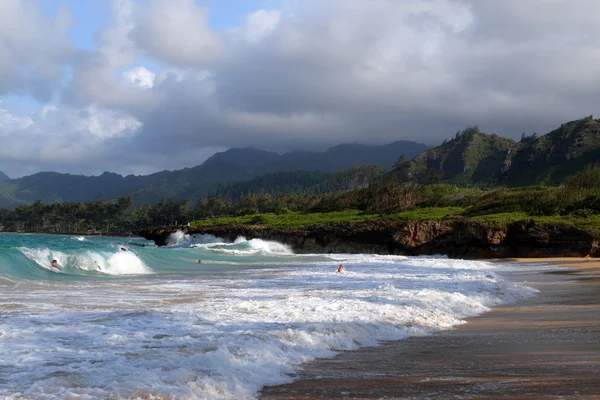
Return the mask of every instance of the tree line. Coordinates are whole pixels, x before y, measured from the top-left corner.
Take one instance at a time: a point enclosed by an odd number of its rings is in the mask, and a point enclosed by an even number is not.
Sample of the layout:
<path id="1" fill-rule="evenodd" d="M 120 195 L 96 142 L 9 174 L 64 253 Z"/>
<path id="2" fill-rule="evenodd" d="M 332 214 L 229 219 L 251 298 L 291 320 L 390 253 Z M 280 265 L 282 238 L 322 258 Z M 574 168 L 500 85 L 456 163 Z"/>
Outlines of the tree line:
<path id="1" fill-rule="evenodd" d="M 585 217 L 600 214 L 600 166 L 590 166 L 572 177 L 560 186 L 545 186 L 513 188 L 462 187 L 441 183 L 424 185 L 414 184 L 405 175 L 405 162 L 401 159 L 391 171 L 375 175 L 369 170 L 356 171 L 338 175 L 340 190 L 322 193 L 308 192 L 274 194 L 250 191 L 242 194 L 205 197 L 193 204 L 188 200 L 162 200 L 155 204 L 145 204 L 139 207 L 132 207 L 132 198 L 123 197 L 110 201 L 44 203 L 40 201 L 12 209 L 0 208 L 0 232 L 95 233 L 125 234 L 147 226 L 184 225 L 193 220 L 227 216 L 238 216 L 269 213 L 284 214 L 292 212 L 309 213 L 341 211 L 350 209 L 360 210 L 369 215 L 387 215 L 418 208 L 455 206 L 466 208 L 465 217 L 498 213 L 523 212 L 529 215 L 573 215 Z"/>

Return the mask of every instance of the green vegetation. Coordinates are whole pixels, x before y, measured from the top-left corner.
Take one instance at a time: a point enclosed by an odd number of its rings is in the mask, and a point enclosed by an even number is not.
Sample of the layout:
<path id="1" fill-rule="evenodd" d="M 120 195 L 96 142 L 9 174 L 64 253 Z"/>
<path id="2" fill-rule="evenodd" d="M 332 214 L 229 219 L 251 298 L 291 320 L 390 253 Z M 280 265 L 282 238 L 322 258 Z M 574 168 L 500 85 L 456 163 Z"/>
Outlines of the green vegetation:
<path id="1" fill-rule="evenodd" d="M 397 179 L 394 171 L 372 180 L 368 186 L 348 191 L 318 195 L 297 197 L 283 196 L 276 200 L 284 202 L 283 212 L 261 211 L 270 208 L 264 201 L 260 207 L 256 202 L 254 207 L 236 205 L 229 210 L 229 214 L 214 218 L 209 217 L 193 222 L 194 226 L 224 225 L 231 224 L 258 225 L 276 228 L 289 227 L 304 227 L 333 222 L 351 222 L 369 220 L 408 221 L 467 221 L 484 222 L 496 225 L 504 225 L 515 222 L 547 224 L 560 223 L 600 234 L 600 168 L 591 166 L 570 178 L 564 185 L 551 187 L 542 186 L 513 188 L 464 188 L 448 184 L 417 185 Z"/>
<path id="2" fill-rule="evenodd" d="M 406 166 L 407 172 L 413 182 L 425 184 L 440 182 L 452 183 L 463 186 L 476 185 L 516 187 L 538 185 L 557 185 L 563 183 L 570 176 L 582 170 L 588 165 L 598 161 L 600 157 L 600 120 L 594 120 L 592 115 L 582 119 L 562 124 L 561 127 L 543 136 L 523 134 L 520 143 L 495 135 L 482 133 L 476 125 L 457 133 L 453 139 L 422 153 Z"/>
<path id="3" fill-rule="evenodd" d="M 194 221 L 190 224 L 194 227 L 201 227 L 225 225 L 250 225 L 274 228 L 298 228 L 315 226 L 321 224 L 345 222 L 375 221 L 379 220 L 394 221 L 427 222 L 452 221 L 470 221 L 486 223 L 498 226 L 503 226 L 516 222 L 543 224 L 562 224 L 583 229 L 600 235 L 600 215 L 596 215 L 586 218 L 571 215 L 533 216 L 523 212 L 501 213 L 490 214 L 473 217 L 466 217 L 463 213 L 467 210 L 459 207 L 427 207 L 388 215 L 366 214 L 359 210 L 348 210 L 341 212 L 317 213 L 306 214 L 295 212 L 284 214 L 276 214 L 272 213 L 247 215 L 235 217 L 217 217 Z"/>
<path id="4" fill-rule="evenodd" d="M 46 205 L 38 201 L 31 205 L 23 205 L 14 210 L 0 209 L 0 230 L 47 232 L 73 232 L 96 231 L 121 233 L 149 226 L 186 224 L 190 220 L 193 226 L 240 224 L 284 228 L 305 227 L 334 222 L 354 222 L 370 220 L 401 221 L 472 221 L 503 225 L 513 222 L 559 223 L 577 227 L 596 233 L 600 232 L 600 167 L 590 166 L 558 186 L 538 186 L 514 188 L 495 188 L 461 187 L 450 184 L 420 185 L 405 181 L 396 170 L 374 176 L 371 168 L 337 174 L 340 185 L 354 188 L 325 193 L 296 193 L 271 195 L 267 193 L 246 193 L 233 200 L 229 197 L 203 198 L 193 205 L 186 201 L 162 200 L 156 204 L 133 207 L 130 197 L 121 198 L 117 201 L 77 203 L 65 202 Z M 403 162 L 397 164 L 397 168 L 403 168 Z"/>
<path id="5" fill-rule="evenodd" d="M 367 214 L 359 210 L 350 210 L 322 213 L 307 213 L 291 212 L 284 214 L 277 214 L 271 213 L 247 215 L 235 217 L 220 217 L 194 221 L 191 225 L 196 227 L 203 226 L 228 225 L 236 224 L 243 225 L 261 225 L 276 228 L 293 228 L 313 226 L 326 223 L 347 222 L 357 222 L 371 220 L 410 221 L 439 221 L 451 217 L 458 217 L 464 209 L 459 207 L 438 207 L 436 208 L 421 208 L 394 214 L 387 215 Z"/>
<path id="6" fill-rule="evenodd" d="M 415 158 L 413 162 L 406 165 L 413 181 L 423 183 L 432 183 L 442 181 L 459 185 L 465 185 L 475 183 L 491 184 L 499 180 L 504 160 L 511 149 L 516 147 L 516 142 L 496 135 L 488 135 L 481 132 L 477 126 L 472 126 L 463 131 L 459 131 L 452 140 L 445 142 L 439 146 L 424 152 Z"/>
<path id="7" fill-rule="evenodd" d="M 375 215 L 368 215 L 363 213 L 359 210 L 346 210 L 346 211 L 323 213 L 310 213 L 308 214 L 296 212 L 291 212 L 284 214 L 277 214 L 271 213 L 247 215 L 235 217 L 220 217 L 196 221 L 192 222 L 192 226 L 200 226 L 223 225 L 237 224 L 250 225 L 263 225 L 275 228 L 294 228 L 312 226 L 324 223 L 341 222 L 356 222 L 379 218 Z"/>
<path id="8" fill-rule="evenodd" d="M 460 207 L 429 207 L 427 208 L 418 208 L 408 211 L 393 214 L 385 216 L 384 219 L 388 220 L 407 221 L 430 222 L 448 219 L 459 218 L 465 209 Z"/>

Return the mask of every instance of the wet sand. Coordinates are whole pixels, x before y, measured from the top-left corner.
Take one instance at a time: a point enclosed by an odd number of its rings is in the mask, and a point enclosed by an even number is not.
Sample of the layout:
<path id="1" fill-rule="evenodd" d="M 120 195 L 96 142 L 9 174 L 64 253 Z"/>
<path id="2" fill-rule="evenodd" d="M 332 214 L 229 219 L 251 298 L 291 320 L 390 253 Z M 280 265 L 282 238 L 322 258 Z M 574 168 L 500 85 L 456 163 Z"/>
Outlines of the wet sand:
<path id="1" fill-rule="evenodd" d="M 279 399 L 560 399 L 600 399 L 600 259 L 555 258 L 500 260 L 518 263 L 549 263 L 566 269 L 549 272 L 525 272 L 511 275 L 511 279 L 526 282 L 540 291 L 536 297 L 511 305 L 494 308 L 491 312 L 471 319 L 465 324 L 429 337 L 421 337 L 386 343 L 379 347 L 343 353 L 332 359 L 317 360 L 306 365 L 296 381 L 290 384 L 264 388 L 260 398 L 264 400 Z"/>

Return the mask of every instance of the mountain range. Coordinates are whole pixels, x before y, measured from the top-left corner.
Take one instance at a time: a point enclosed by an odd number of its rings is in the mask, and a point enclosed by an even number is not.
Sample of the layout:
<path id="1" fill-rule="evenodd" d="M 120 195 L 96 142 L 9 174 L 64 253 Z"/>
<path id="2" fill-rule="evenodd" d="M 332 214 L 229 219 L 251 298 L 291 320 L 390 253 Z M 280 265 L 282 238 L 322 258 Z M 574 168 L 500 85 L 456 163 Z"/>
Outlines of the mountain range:
<path id="1" fill-rule="evenodd" d="M 398 141 L 386 145 L 374 146 L 355 144 L 342 144 L 321 152 L 294 151 L 282 154 L 251 148 L 233 148 L 223 152 L 217 153 L 198 166 L 172 171 L 164 171 L 144 176 L 129 175 L 124 177 L 115 173 L 105 172 L 99 176 L 89 176 L 42 172 L 16 179 L 1 179 L 4 174 L 0 175 L 0 207 L 13 207 L 38 200 L 48 203 L 63 201 L 87 201 L 116 199 L 121 196 L 132 196 L 134 204 L 155 203 L 164 198 L 180 199 L 188 198 L 194 201 L 203 196 L 212 195 L 226 186 L 235 182 L 244 182 L 263 175 L 295 171 L 319 171 L 331 174 L 320 175 L 322 180 L 333 176 L 335 171 L 366 165 L 375 165 L 385 169 L 391 168 L 401 155 L 410 160 L 427 149 L 426 145 L 408 141 Z M 282 178 L 298 180 L 304 182 L 309 175 L 315 185 L 314 174 L 293 174 Z"/>
<path id="2" fill-rule="evenodd" d="M 433 183 L 444 182 L 458 185 L 515 186 L 560 184 L 566 178 L 590 165 L 600 162 L 600 121 L 589 117 L 565 123 L 544 136 L 524 135 L 519 141 L 481 132 L 477 126 L 469 127 L 438 146 L 431 148 L 415 142 L 400 141 L 380 146 L 368 146 L 356 144 L 344 144 L 333 147 L 324 152 L 312 152 L 296 151 L 282 154 L 251 148 L 234 148 L 214 155 L 197 167 L 173 171 L 164 171 L 145 176 L 127 176 L 106 172 L 99 176 L 87 176 L 42 172 L 17 179 L 10 179 L 0 172 L 0 207 L 13 207 L 38 200 L 45 202 L 109 200 L 131 195 L 134 205 L 158 202 L 162 199 L 189 199 L 194 201 L 206 196 L 222 195 L 237 196 L 250 191 L 261 191 L 268 187 L 271 192 L 326 191 L 336 187 L 336 171 L 372 164 L 388 171 L 395 165 L 395 171 L 417 183 Z M 402 155 L 404 161 L 396 163 Z"/>

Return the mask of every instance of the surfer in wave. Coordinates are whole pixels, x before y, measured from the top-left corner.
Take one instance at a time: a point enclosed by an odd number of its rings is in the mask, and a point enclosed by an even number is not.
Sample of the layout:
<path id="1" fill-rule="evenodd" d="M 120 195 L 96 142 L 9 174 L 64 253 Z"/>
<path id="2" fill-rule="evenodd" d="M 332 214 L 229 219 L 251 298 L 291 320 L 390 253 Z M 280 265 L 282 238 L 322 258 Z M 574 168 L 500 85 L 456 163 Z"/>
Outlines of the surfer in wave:
<path id="1" fill-rule="evenodd" d="M 53 268 L 57 268 L 57 269 L 62 271 L 62 268 L 59 267 L 58 264 L 57 260 L 52 260 L 51 265 Z"/>

